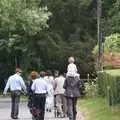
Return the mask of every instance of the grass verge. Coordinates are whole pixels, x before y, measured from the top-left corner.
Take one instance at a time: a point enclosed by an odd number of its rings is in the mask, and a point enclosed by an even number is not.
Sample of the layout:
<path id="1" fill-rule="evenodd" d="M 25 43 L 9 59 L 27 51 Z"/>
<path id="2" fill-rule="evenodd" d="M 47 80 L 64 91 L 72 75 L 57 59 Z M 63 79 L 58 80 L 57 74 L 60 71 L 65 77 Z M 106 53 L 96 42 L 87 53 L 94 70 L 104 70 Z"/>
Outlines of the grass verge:
<path id="1" fill-rule="evenodd" d="M 89 98 L 85 99 L 82 99 L 79 101 L 80 111 L 85 113 L 85 120 L 120 120 L 120 107 L 119 105 L 114 107 L 110 107 L 106 104 L 104 99 L 100 98 Z"/>

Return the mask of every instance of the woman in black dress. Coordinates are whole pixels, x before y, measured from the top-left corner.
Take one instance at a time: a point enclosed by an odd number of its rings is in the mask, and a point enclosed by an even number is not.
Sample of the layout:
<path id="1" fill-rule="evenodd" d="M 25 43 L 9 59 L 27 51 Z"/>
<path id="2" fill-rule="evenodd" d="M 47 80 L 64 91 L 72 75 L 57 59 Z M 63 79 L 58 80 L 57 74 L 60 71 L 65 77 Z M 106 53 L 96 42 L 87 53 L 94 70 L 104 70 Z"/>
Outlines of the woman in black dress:
<path id="1" fill-rule="evenodd" d="M 30 80 L 27 87 L 28 97 L 28 107 L 30 110 L 30 112 L 33 116 L 33 90 L 32 92 L 31 87 L 33 83 L 33 81 L 37 78 L 38 78 L 39 75 L 38 74 L 36 71 L 32 71 L 30 74 Z"/>

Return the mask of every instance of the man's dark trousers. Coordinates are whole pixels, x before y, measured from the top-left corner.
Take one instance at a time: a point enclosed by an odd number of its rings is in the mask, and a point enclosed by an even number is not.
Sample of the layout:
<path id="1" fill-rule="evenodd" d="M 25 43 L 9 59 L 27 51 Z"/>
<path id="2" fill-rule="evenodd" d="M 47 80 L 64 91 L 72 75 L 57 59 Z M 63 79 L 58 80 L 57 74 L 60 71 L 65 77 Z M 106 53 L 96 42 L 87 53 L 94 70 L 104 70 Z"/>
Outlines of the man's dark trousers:
<path id="1" fill-rule="evenodd" d="M 11 117 L 13 118 L 17 118 L 18 117 L 19 109 L 20 95 L 20 91 L 18 90 L 14 90 L 16 91 L 11 91 Z"/>
<path id="2" fill-rule="evenodd" d="M 34 106 L 34 107 L 40 111 L 38 116 L 37 116 L 36 120 L 44 120 L 45 110 L 46 94 L 34 94 L 33 102 Z M 37 112 L 37 111 L 36 110 L 36 112 Z"/>
<path id="3" fill-rule="evenodd" d="M 76 114 L 77 116 L 76 107 L 77 101 L 77 97 L 67 97 L 68 113 L 69 119 L 70 120 L 76 120 Z"/>

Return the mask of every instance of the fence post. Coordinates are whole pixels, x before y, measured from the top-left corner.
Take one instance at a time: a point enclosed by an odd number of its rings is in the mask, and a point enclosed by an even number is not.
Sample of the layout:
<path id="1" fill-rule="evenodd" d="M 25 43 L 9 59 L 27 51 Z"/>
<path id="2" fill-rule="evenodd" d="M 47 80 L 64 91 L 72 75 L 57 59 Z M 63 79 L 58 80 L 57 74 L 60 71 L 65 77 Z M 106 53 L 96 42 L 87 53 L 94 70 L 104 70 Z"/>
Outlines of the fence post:
<path id="1" fill-rule="evenodd" d="M 89 72 L 87 75 L 88 84 L 89 83 L 91 82 L 88 80 L 90 80 L 89 76 Z"/>
<path id="2" fill-rule="evenodd" d="M 107 86 L 107 101 L 109 106 L 112 106 L 112 100 L 111 95 L 110 86 Z"/>

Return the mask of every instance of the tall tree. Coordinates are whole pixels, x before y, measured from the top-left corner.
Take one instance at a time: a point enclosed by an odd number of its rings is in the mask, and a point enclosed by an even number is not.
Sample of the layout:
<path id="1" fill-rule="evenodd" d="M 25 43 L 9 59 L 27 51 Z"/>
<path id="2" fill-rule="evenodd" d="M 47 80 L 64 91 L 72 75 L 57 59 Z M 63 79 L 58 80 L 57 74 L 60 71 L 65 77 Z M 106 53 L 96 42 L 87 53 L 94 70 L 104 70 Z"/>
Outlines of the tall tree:
<path id="1" fill-rule="evenodd" d="M 1 76 L 2 76 L 7 78 L 11 71 L 12 72 L 15 67 L 23 67 L 27 69 L 30 65 L 33 60 L 32 58 L 33 56 L 36 52 L 33 48 L 32 46 L 36 47 L 33 45 L 34 37 L 37 33 L 40 33 L 43 29 L 48 28 L 48 26 L 47 22 L 51 14 L 48 10 L 47 7 L 41 7 L 39 2 L 36 0 L 35 1 L 31 0 L 0 0 L 0 55 L 1 53 L 0 60 L 0 66 L 1 70 L 0 72 Z M 37 63 L 40 64 L 38 61 L 40 60 L 37 58 L 38 59 Z"/>
<path id="2" fill-rule="evenodd" d="M 91 51 L 95 44 L 97 40 L 96 39 L 96 26 L 97 28 L 96 21 L 96 2 L 95 2 L 92 0 L 71 0 L 67 1 L 63 0 L 42 0 L 43 5 L 47 5 L 49 10 L 52 12 L 52 16 L 50 17 L 49 24 L 49 35 L 48 32 L 47 32 L 46 36 L 50 36 L 48 38 L 48 40 L 51 40 L 59 46 L 54 53 L 54 57 L 53 57 L 49 59 L 50 61 L 49 67 L 52 66 L 51 61 L 54 61 L 54 66 L 61 70 L 66 72 L 67 57 L 72 55 L 76 57 L 79 70 L 80 73 L 83 74 L 89 73 L 93 71 L 94 70 L 92 54 L 91 55 Z M 49 51 L 49 56 L 51 56 L 51 55 Z"/>

